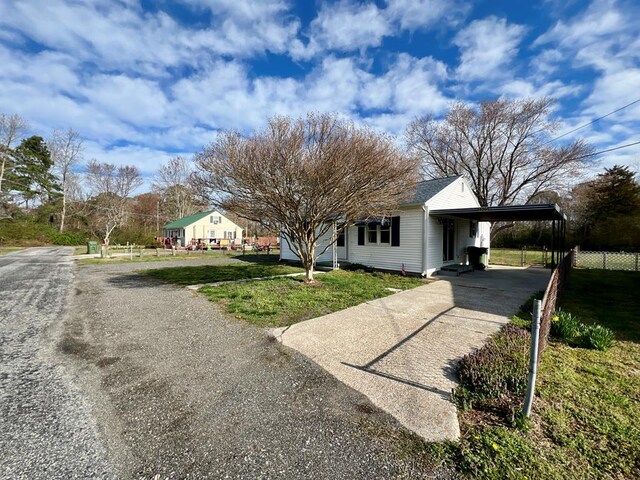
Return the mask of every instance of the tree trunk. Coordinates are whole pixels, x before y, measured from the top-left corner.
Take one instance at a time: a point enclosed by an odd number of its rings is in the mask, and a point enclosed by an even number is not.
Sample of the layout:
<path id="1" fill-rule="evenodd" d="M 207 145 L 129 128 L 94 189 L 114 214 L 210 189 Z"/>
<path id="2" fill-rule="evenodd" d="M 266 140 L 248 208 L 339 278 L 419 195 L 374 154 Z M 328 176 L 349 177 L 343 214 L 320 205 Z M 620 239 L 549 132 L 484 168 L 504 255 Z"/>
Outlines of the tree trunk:
<path id="1" fill-rule="evenodd" d="M 311 247 L 312 248 L 308 248 L 306 253 L 301 260 L 305 269 L 305 283 L 314 283 L 314 278 L 313 274 L 314 260 L 315 248 Z"/>
<path id="2" fill-rule="evenodd" d="M 5 154 L 2 154 L 2 162 L 0 168 L 0 194 L 2 191 L 2 184 L 4 176 L 5 169 L 5 165 L 6 159 Z"/>
<path id="3" fill-rule="evenodd" d="M 59 230 L 59 232 L 63 232 L 64 228 L 66 211 L 66 194 L 63 190 L 62 204 L 61 219 Z"/>

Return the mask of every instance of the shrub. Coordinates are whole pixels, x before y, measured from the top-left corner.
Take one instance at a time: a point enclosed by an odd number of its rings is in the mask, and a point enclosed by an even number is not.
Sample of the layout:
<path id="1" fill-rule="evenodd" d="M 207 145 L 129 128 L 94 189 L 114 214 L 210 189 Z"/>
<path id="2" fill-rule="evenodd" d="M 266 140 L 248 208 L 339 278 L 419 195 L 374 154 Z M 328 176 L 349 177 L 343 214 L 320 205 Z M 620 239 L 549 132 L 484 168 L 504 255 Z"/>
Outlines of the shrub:
<path id="1" fill-rule="evenodd" d="M 604 351 L 608 350 L 612 344 L 614 339 L 614 335 L 613 331 L 600 325 L 583 325 L 582 331 L 580 336 L 581 342 L 580 342 L 584 347 Z"/>
<path id="2" fill-rule="evenodd" d="M 530 340 L 529 332 L 513 325 L 508 325 L 481 348 L 463 358 L 459 363 L 458 372 L 461 386 L 477 398 L 498 398 L 505 395 L 522 395 L 526 390 L 528 378 L 528 356 Z"/>
<path id="3" fill-rule="evenodd" d="M 554 316 L 551 323 L 551 334 L 558 338 L 566 340 L 571 340 L 579 336 L 581 325 L 576 316 L 564 311 L 557 311 Z"/>
<path id="4" fill-rule="evenodd" d="M 55 245 L 62 245 L 66 246 L 83 245 L 87 240 L 87 236 L 85 233 L 71 232 L 52 232 L 49 236 L 51 242 Z"/>
<path id="5" fill-rule="evenodd" d="M 370 273 L 374 272 L 376 270 L 373 268 L 362 264 L 356 263 L 351 263 L 349 264 L 345 264 L 344 266 L 340 266 L 342 270 L 351 271 L 362 271 Z"/>

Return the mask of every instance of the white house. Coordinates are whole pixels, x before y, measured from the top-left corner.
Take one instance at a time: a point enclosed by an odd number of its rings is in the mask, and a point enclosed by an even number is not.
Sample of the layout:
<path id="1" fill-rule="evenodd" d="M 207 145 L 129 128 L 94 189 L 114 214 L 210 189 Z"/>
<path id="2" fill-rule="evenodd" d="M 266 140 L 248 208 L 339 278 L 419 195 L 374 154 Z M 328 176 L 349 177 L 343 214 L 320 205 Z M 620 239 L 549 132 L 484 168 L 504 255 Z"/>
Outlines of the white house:
<path id="1" fill-rule="evenodd" d="M 188 216 L 182 218 L 168 224 L 163 227 L 163 236 L 172 239 L 174 244 L 184 246 L 201 241 L 209 244 L 214 243 L 221 245 L 242 244 L 243 234 L 243 229 L 216 210 L 201 212 Z"/>
<path id="2" fill-rule="evenodd" d="M 429 276 L 446 265 L 468 263 L 467 246 L 489 247 L 490 223 L 446 215 L 447 210 L 480 209 L 478 201 L 468 184 L 461 176 L 422 181 L 417 185 L 412 200 L 400 206 L 393 218 L 348 226 L 336 241 L 337 261 L 361 264 L 385 270 L 413 272 Z M 281 240 L 280 258 L 284 260 L 297 260 L 295 253 L 291 250 L 283 233 Z M 322 262 L 333 262 L 333 247 L 332 246 L 317 261 Z M 331 234 L 319 241 L 319 249 L 324 248 L 331 240 Z"/>

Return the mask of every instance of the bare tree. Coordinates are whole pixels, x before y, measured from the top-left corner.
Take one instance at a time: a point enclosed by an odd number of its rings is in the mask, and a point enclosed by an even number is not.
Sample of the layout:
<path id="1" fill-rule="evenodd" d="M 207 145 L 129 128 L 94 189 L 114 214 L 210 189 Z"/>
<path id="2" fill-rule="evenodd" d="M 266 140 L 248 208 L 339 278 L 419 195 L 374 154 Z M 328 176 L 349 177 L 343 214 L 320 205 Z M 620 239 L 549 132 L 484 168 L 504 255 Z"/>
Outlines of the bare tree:
<path id="1" fill-rule="evenodd" d="M 0 113 L 0 195 L 2 191 L 2 184 L 5 177 L 5 172 L 7 165 L 11 157 L 12 147 L 23 133 L 28 129 L 28 123 L 23 118 L 16 114 L 11 115 Z"/>
<path id="2" fill-rule="evenodd" d="M 319 240 L 337 226 L 338 232 L 355 221 L 388 215 L 395 210 L 417 180 L 419 162 L 405 154 L 391 137 L 374 133 L 330 114 L 310 114 L 305 118 L 274 117 L 270 120 L 266 129 L 247 138 L 233 132 L 220 133 L 215 142 L 196 155 L 197 172 L 193 176 L 194 184 L 209 201 L 244 218 L 284 230 L 284 237 L 303 264 L 308 282 L 313 281 L 313 266 L 318 257 L 331 245 L 318 247 Z"/>
<path id="3" fill-rule="evenodd" d="M 83 142 L 79 135 L 79 133 L 70 128 L 64 131 L 57 130 L 53 132 L 52 136 L 48 143 L 55 170 L 60 180 L 60 184 L 62 196 L 62 202 L 61 219 L 59 229 L 60 233 L 64 230 L 67 207 L 67 200 L 71 185 L 71 169 L 82 159 L 83 146 Z"/>
<path id="4" fill-rule="evenodd" d="M 162 196 L 162 211 L 165 218 L 172 220 L 186 216 L 197 212 L 200 208 L 200 204 L 196 201 L 194 189 L 190 184 L 190 177 L 192 170 L 189 161 L 183 157 L 179 156 L 173 158 L 166 164 L 162 166 L 156 174 L 152 186 L 153 190 Z"/>
<path id="5" fill-rule="evenodd" d="M 481 103 L 478 107 L 463 103 L 454 104 L 442 122 L 430 117 L 418 118 L 410 124 L 407 130 L 407 141 L 410 151 L 422 157 L 424 173 L 430 178 L 461 174 L 469 181 L 482 206 L 507 205 L 517 202 L 528 202 L 541 191 L 554 189 L 565 180 L 576 177 L 592 151 L 591 147 L 581 140 L 557 147 L 549 140 L 558 125 L 548 119 L 553 101 L 548 98 L 533 100 L 494 100 Z"/>
<path id="6" fill-rule="evenodd" d="M 135 166 L 122 166 L 118 167 L 109 163 L 101 163 L 93 159 L 87 165 L 86 179 L 92 196 L 91 200 L 97 221 L 96 229 L 102 236 L 105 244 L 108 245 L 110 236 L 114 229 L 123 225 L 128 220 L 129 212 L 130 195 L 143 183 L 138 170 Z"/>

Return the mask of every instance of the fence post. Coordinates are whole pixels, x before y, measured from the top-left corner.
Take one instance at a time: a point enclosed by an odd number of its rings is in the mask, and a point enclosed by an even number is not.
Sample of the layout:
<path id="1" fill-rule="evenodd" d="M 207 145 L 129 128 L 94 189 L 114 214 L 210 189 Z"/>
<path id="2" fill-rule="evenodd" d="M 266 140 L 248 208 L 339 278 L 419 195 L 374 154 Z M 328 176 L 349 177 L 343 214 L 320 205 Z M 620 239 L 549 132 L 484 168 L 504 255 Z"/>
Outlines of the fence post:
<path id="1" fill-rule="evenodd" d="M 535 384 L 537 375 L 538 358 L 539 335 L 541 315 L 541 301 L 536 299 L 534 303 L 533 315 L 531 329 L 531 338 L 530 361 L 528 385 L 523 407 L 523 412 L 526 417 L 530 418 L 535 388 Z"/>

